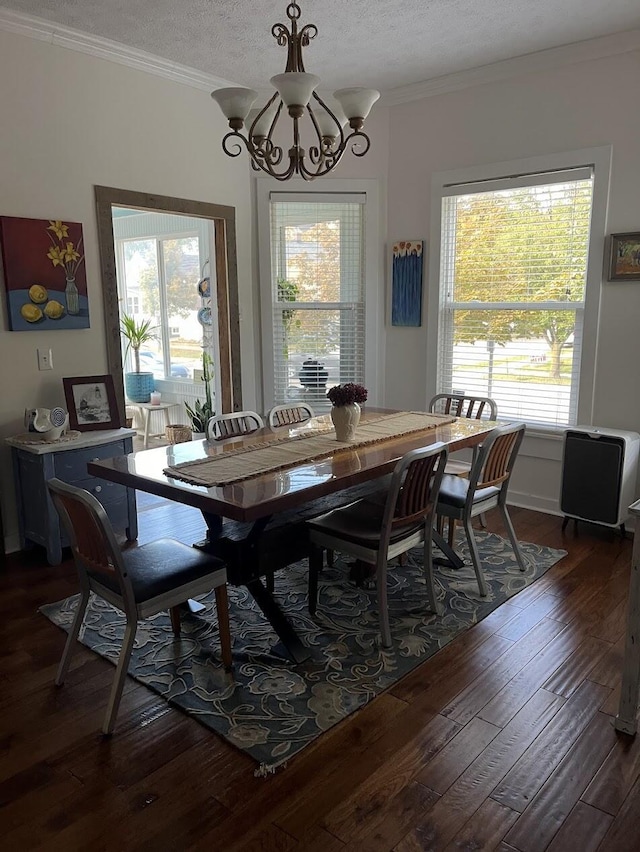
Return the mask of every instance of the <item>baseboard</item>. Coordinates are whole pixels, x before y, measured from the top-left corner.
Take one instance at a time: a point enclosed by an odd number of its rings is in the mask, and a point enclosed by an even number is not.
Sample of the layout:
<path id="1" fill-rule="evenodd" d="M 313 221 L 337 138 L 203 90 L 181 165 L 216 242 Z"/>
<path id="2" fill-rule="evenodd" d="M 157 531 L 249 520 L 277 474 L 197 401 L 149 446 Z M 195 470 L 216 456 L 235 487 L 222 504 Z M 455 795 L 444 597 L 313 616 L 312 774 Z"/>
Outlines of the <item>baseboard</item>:
<path id="1" fill-rule="evenodd" d="M 508 495 L 507 504 L 519 507 L 541 512 L 552 515 L 562 516 L 559 506 L 558 500 L 550 498 L 518 492 L 510 488 Z"/>

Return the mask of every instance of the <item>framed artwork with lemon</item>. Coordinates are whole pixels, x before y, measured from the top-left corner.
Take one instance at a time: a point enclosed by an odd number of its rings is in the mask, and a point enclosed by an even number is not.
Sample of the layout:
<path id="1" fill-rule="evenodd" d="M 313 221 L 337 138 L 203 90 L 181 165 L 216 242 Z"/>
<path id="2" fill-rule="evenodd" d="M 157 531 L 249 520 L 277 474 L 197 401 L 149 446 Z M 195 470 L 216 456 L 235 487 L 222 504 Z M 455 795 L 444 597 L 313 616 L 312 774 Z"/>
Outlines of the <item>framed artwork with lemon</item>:
<path id="1" fill-rule="evenodd" d="M 2 255 L 2 269 L 7 300 L 9 329 L 13 331 L 60 330 L 89 328 L 89 311 L 84 256 L 82 224 L 54 219 L 43 220 L 14 217 L 0 217 L 0 251 Z"/>

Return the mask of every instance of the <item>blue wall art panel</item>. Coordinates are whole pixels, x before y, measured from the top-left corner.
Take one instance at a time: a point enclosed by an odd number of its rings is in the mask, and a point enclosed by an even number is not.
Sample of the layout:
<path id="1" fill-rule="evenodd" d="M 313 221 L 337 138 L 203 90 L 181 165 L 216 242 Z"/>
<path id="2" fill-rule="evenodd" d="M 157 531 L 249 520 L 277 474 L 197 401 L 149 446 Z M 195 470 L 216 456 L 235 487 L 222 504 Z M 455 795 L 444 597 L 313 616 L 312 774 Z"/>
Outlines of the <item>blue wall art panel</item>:
<path id="1" fill-rule="evenodd" d="M 392 326 L 421 326 L 423 266 L 423 251 L 424 243 L 419 239 L 409 241 L 398 241 L 393 244 L 392 285 Z"/>

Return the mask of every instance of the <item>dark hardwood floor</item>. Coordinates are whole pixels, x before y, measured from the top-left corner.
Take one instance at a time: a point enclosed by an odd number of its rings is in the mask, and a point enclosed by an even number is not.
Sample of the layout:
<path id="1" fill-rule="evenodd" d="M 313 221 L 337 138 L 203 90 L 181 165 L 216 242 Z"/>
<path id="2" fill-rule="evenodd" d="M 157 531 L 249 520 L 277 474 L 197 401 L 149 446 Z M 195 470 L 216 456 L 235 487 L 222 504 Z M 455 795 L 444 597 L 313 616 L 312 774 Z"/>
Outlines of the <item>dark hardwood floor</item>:
<path id="1" fill-rule="evenodd" d="M 640 850 L 640 740 L 618 735 L 611 724 L 618 702 L 631 544 L 608 530 L 582 525 L 561 534 L 560 519 L 514 508 L 512 515 L 519 538 L 569 550 L 569 555 L 544 576 L 363 709 L 338 725 L 271 778 L 255 778 L 253 761 L 131 679 L 126 685 L 115 736 L 106 740 L 99 733 L 114 668 L 85 649 L 77 651 L 65 688 L 55 689 L 53 682 L 65 635 L 37 613 L 37 606 L 73 594 L 76 584 L 71 562 L 52 569 L 37 552 L 10 557 L 0 577 L 3 640 L 0 649 L 0 836 L 5 850 L 260 850 L 334 852 L 495 849 L 504 852 Z M 202 535 L 200 513 L 151 498 L 140 504 L 140 543 L 168 533 L 189 543 Z M 488 527 L 502 532 L 491 516 Z"/>

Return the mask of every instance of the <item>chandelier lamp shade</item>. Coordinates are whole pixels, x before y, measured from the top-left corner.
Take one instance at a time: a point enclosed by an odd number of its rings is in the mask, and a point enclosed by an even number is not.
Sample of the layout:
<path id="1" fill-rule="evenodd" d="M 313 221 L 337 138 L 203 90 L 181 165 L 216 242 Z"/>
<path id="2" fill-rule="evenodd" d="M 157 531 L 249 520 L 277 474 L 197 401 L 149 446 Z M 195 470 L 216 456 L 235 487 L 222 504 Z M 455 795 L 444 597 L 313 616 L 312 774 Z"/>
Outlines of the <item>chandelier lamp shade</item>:
<path id="1" fill-rule="evenodd" d="M 282 181 L 298 175 L 307 180 L 326 175 L 336 166 L 348 148 L 358 157 L 365 156 L 370 146 L 370 140 L 362 128 L 371 108 L 381 95 L 377 90 L 353 87 L 340 89 L 324 99 L 316 91 L 321 78 L 305 72 L 301 50 L 317 35 L 317 27 L 310 23 L 297 30 L 301 11 L 297 2 L 290 2 L 285 10 L 291 27 L 281 23 L 273 24 L 272 33 L 279 46 L 287 47 L 287 61 L 284 73 L 272 77 L 270 81 L 276 91 L 262 108 L 252 108 L 259 94 L 253 89 L 235 87 L 218 89 L 211 94 L 228 120 L 231 131 L 222 139 L 222 147 L 227 155 L 237 158 L 245 147 L 251 157 L 252 167 Z M 283 148 L 273 140 L 279 138 L 279 122 L 286 113 L 292 121 L 292 144 L 285 159 Z M 302 134 L 306 142 L 309 133 L 311 138 L 307 152 L 301 143 Z"/>

